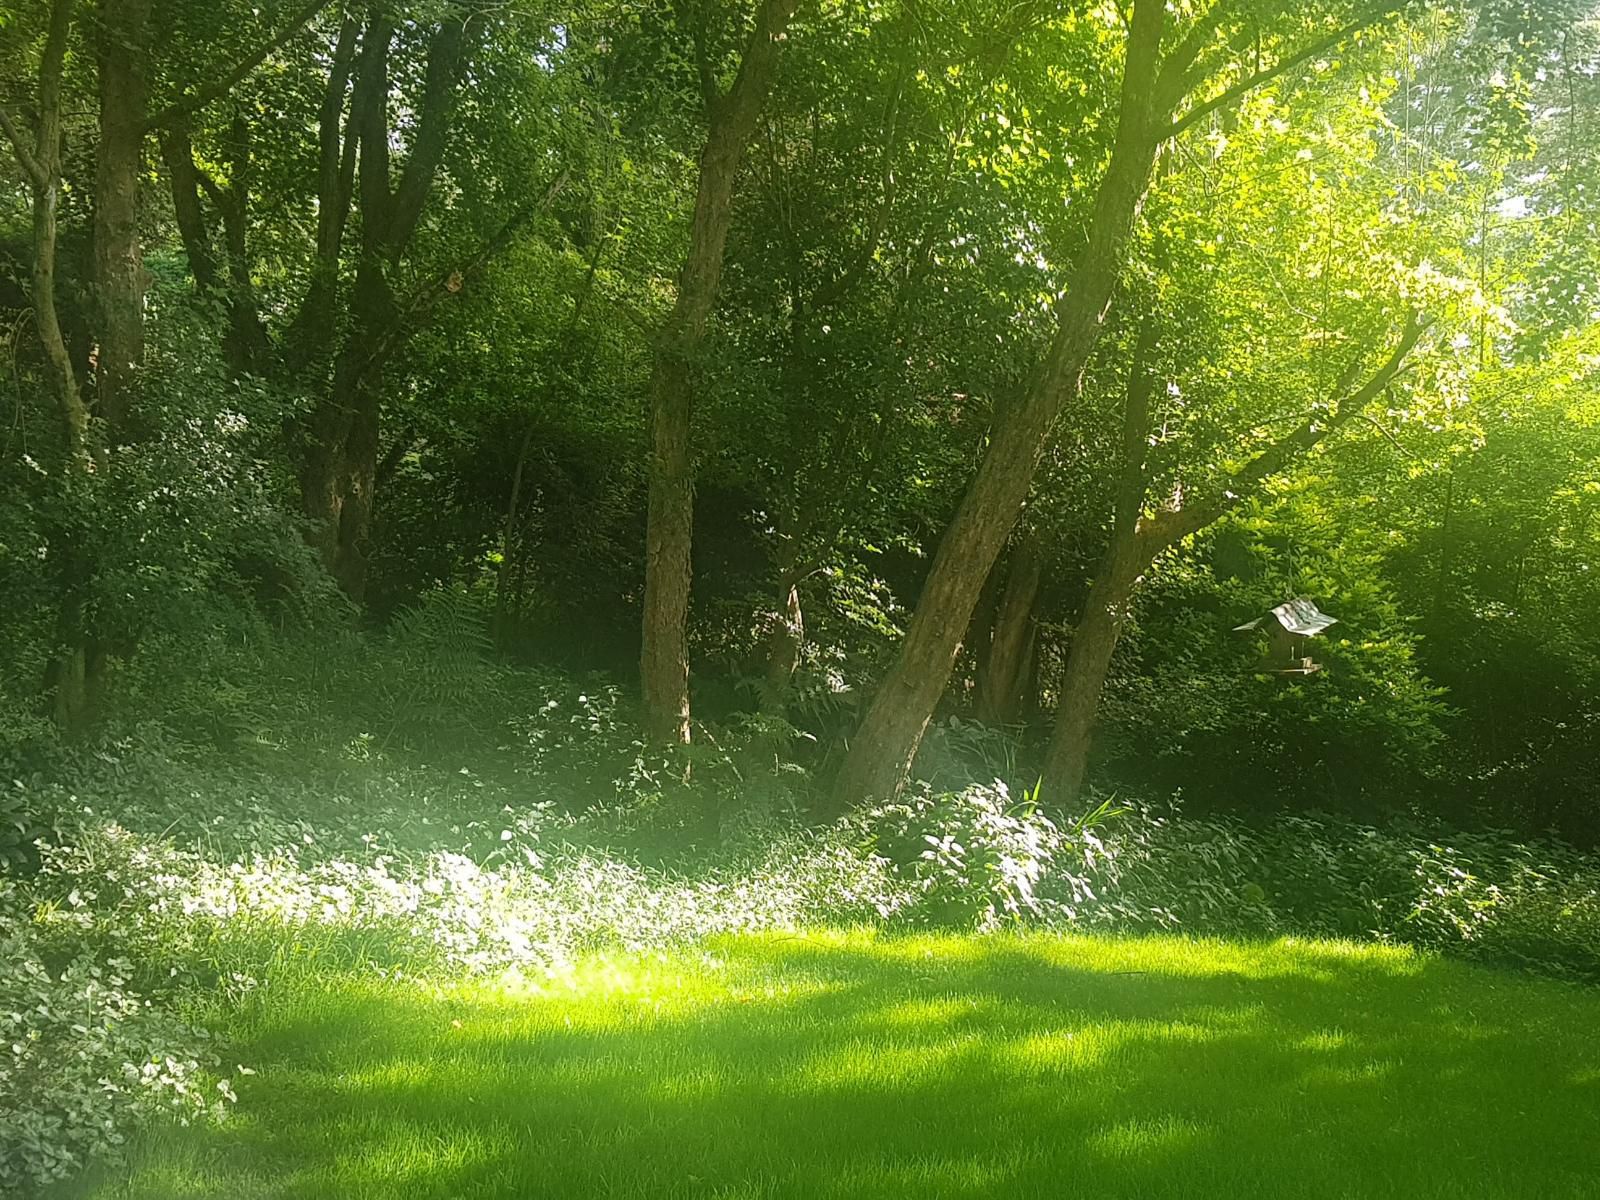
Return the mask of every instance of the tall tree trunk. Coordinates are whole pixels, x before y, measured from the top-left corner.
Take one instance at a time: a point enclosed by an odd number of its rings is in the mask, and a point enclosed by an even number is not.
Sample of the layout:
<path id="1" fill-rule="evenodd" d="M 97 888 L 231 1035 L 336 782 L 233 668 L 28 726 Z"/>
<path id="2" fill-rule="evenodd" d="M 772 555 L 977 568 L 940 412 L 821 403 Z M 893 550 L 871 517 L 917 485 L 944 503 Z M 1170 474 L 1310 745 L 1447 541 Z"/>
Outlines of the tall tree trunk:
<path id="1" fill-rule="evenodd" d="M 977 715 L 980 721 L 995 725 L 1011 725 L 1018 720 L 1025 687 L 1030 677 L 1036 632 L 1032 614 L 1042 580 L 1042 568 L 1035 536 L 1029 532 L 1020 539 L 1010 556 L 1005 585 L 995 611 L 988 644 L 980 659 L 977 677 Z"/>
<path id="2" fill-rule="evenodd" d="M 97 148 L 94 229 L 95 274 L 100 323 L 97 387 L 99 415 L 106 425 L 108 438 L 113 444 L 126 422 L 136 372 L 143 358 L 146 278 L 138 229 L 138 197 L 145 132 L 147 34 L 151 0 L 100 0 L 97 51 L 99 86 L 99 143 Z"/>
<path id="3" fill-rule="evenodd" d="M 35 325 L 42 347 L 47 386 L 64 419 L 69 457 L 82 461 L 88 445 L 89 411 L 78 386 L 72 358 L 60 325 L 55 293 L 58 211 L 61 182 L 61 124 L 60 89 L 73 6 L 72 0 L 53 0 L 39 69 L 37 122 L 31 146 L 23 130 L 0 108 L 0 124 L 31 187 L 32 243 L 31 298 Z"/>
<path id="4" fill-rule="evenodd" d="M 1117 134 L 1109 163 L 1097 193 L 1087 242 L 1057 306 L 1057 332 L 1049 352 L 1020 402 L 998 413 L 984 458 L 943 538 L 899 655 L 874 697 L 835 784 L 834 802 L 840 809 L 868 797 L 889 798 L 901 789 L 925 730 L 947 682 L 979 593 L 1020 513 L 1053 424 L 1063 405 L 1080 392 L 1083 370 L 1096 343 L 1121 265 L 1124 245 L 1148 183 L 1159 141 L 1157 91 L 1165 7 L 1154 0 L 1141 0 L 1135 7 L 1129 35 Z"/>
<path id="5" fill-rule="evenodd" d="M 95 465 L 90 417 L 61 328 L 56 304 L 57 214 L 61 182 L 61 121 L 60 90 L 73 7 L 72 0 L 53 0 L 39 69 L 37 121 L 31 145 L 7 113 L 0 109 L 0 122 L 31 185 L 33 248 L 30 298 L 42 350 L 47 386 L 63 417 L 67 461 L 63 476 L 69 488 L 86 481 Z M 84 578 L 88 564 L 70 533 L 58 530 L 49 538 L 59 563 L 57 589 L 60 596 L 54 650 L 42 683 L 58 724 L 66 728 L 80 727 L 92 713 L 94 684 L 101 672 L 98 657 L 87 631 Z"/>
<path id="6" fill-rule="evenodd" d="M 307 291 L 284 335 L 285 364 L 291 374 L 304 374 L 324 359 L 336 333 L 340 256 L 353 193 L 357 139 L 354 128 L 345 129 L 344 112 L 361 25 L 348 6 L 341 22 L 318 117 L 317 229 L 315 251 Z"/>
<path id="7" fill-rule="evenodd" d="M 691 440 L 692 365 L 718 292 L 737 173 L 775 73 L 780 41 L 797 0 L 763 0 L 730 93 L 723 97 L 707 86 L 708 136 L 702 152 L 690 240 L 673 309 L 657 341 L 651 379 L 651 454 L 640 674 L 645 734 L 655 743 L 688 743 L 690 720 L 687 620 L 692 575 L 691 556 L 693 497 Z"/>
<path id="8" fill-rule="evenodd" d="M 301 473 L 303 508 L 312 525 L 311 539 L 325 567 L 347 595 L 358 604 L 364 601 L 366 581 L 366 543 L 372 512 L 380 433 L 381 363 L 370 362 L 369 349 L 393 320 L 394 303 L 381 260 L 374 254 L 364 253 L 351 298 L 352 331 L 340 353 L 329 397 L 317 408 L 312 440 Z"/>
<path id="9" fill-rule="evenodd" d="M 256 373 L 265 366 L 271 349 L 271 343 L 261 317 L 251 273 L 247 239 L 251 178 L 251 132 L 249 123 L 242 114 L 236 114 L 231 122 L 228 144 L 230 183 L 225 190 L 212 183 L 208 190 L 222 220 L 228 270 L 227 297 L 229 327 L 224 339 L 224 358 L 235 373 Z"/>
<path id="10" fill-rule="evenodd" d="M 1147 314 L 1140 325 L 1129 366 L 1110 538 L 1070 644 L 1051 741 L 1047 753 L 1042 791 L 1058 806 L 1076 801 L 1086 770 L 1094 717 L 1137 580 L 1159 550 L 1140 536 L 1140 520 L 1147 489 L 1146 462 L 1151 419 L 1150 406 L 1154 383 L 1150 359 L 1156 346 L 1156 321 Z"/>
<path id="11" fill-rule="evenodd" d="M 646 735 L 659 743 L 688 743 L 690 736 L 690 704 L 688 682 L 687 618 L 692 578 L 691 554 L 693 493 L 690 437 L 691 407 L 689 365 L 681 356 L 658 350 L 651 380 L 652 452 L 648 500 L 646 566 L 641 657 L 641 690 Z"/>
<path id="12" fill-rule="evenodd" d="M 309 420 L 301 470 L 302 507 L 312 525 L 311 540 L 326 567 L 348 597 L 360 604 L 365 598 L 368 536 L 374 509 L 384 373 L 399 343 L 404 317 L 389 280 L 389 270 L 403 258 L 423 213 L 444 152 L 456 91 L 469 50 L 465 6 L 454 3 L 430 36 L 421 97 L 403 167 L 392 170 L 389 57 L 397 30 L 381 10 L 369 18 L 354 67 L 349 117 L 342 148 L 338 146 L 338 116 L 351 46 L 348 21 L 342 28 L 320 122 L 319 194 L 347 206 L 353 185 L 360 212 L 361 250 L 349 306 L 348 330 L 336 358 L 331 386 Z M 314 323 L 333 306 L 344 214 L 319 213 L 317 270 L 300 315 L 313 325 L 297 332 L 293 361 L 310 368 L 323 345 Z"/>
<path id="13" fill-rule="evenodd" d="M 67 405 L 69 443 L 81 464 L 102 473 L 110 467 L 109 455 L 95 452 L 114 446 L 125 430 L 135 378 L 143 357 L 145 276 L 138 226 L 139 184 L 145 133 L 146 52 L 149 0 L 100 0 L 96 45 L 99 111 L 94 202 L 94 270 L 99 340 L 96 370 L 97 414 L 103 426 L 98 438 L 85 427 L 79 401 Z M 45 673 L 56 722 L 69 729 L 80 728 L 94 718 L 109 658 L 105 644 L 94 633 L 89 600 L 95 565 L 80 548 L 68 542 L 63 546 L 55 654 Z M 71 378 L 52 362 L 49 373 L 58 387 Z M 45 231 L 52 242 L 54 218 L 52 211 Z M 56 35 L 57 17 L 52 15 L 51 39 Z"/>

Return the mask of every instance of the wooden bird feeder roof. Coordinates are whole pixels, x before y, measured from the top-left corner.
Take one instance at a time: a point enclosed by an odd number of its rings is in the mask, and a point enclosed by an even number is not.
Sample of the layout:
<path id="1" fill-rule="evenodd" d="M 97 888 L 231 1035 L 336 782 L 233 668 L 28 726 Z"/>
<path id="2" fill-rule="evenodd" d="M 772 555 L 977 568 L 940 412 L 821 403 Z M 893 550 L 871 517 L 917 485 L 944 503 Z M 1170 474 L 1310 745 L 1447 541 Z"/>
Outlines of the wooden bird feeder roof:
<path id="1" fill-rule="evenodd" d="M 1318 636 L 1338 620 L 1321 612 L 1311 600 L 1301 597 L 1281 604 L 1262 616 L 1233 628 L 1235 632 L 1252 632 L 1265 627 L 1272 645 L 1263 666 L 1282 675 L 1310 675 L 1322 670 L 1321 665 L 1302 653 L 1303 639 Z"/>
<path id="2" fill-rule="evenodd" d="M 1308 637 L 1319 635 L 1332 625 L 1338 623 L 1338 619 L 1322 613 L 1309 598 L 1296 598 L 1277 606 L 1262 616 L 1234 628 L 1235 632 L 1253 632 L 1271 617 L 1284 631 L 1295 636 Z"/>

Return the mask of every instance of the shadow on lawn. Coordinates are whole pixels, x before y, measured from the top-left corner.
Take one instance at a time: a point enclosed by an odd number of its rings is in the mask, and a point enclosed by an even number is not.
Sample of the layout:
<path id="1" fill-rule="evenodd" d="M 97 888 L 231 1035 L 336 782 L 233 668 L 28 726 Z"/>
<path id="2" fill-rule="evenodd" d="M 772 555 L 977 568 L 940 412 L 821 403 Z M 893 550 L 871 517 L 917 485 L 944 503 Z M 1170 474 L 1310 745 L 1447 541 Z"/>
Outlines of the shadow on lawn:
<path id="1" fill-rule="evenodd" d="M 860 941 L 761 938 L 731 944 L 713 987 L 687 958 L 596 994 L 470 1001 L 384 992 L 350 993 L 265 1028 L 252 1054 L 264 1078 L 231 1130 L 197 1134 L 148 1153 L 132 1184 L 98 1194 L 146 1197 L 575 1197 L 1540 1196 L 1600 1196 L 1600 994 L 1406 956 L 1342 953 L 1334 946 L 1221 947 L 1201 961 L 1176 942 L 1130 942 L 1124 959 L 1075 951 L 1076 939 L 924 939 Z"/>

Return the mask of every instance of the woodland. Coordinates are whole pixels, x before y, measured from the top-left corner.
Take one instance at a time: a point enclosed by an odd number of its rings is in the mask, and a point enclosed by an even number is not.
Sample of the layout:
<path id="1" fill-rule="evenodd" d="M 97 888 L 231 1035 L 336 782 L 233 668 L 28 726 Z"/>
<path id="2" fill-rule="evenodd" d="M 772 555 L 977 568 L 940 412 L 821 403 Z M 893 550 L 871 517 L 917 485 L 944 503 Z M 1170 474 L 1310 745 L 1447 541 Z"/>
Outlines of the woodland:
<path id="1" fill-rule="evenodd" d="M 0 1194 L 108 1196 L 1594 1196 L 1600 1152 L 1571 1133 L 1600 1117 L 1600 661 L 1600 9 L 1583 0 L 0 0 Z"/>

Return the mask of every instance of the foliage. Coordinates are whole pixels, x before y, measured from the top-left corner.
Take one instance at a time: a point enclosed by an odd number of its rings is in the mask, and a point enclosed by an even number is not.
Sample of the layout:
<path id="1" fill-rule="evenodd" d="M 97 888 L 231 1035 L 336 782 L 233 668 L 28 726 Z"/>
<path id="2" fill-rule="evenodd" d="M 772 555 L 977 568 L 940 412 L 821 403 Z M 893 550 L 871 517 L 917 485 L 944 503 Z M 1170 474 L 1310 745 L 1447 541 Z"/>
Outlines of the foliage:
<path id="1" fill-rule="evenodd" d="M 152 994 L 135 981 L 141 970 L 115 942 L 98 942 L 85 932 L 88 900 L 73 890 L 59 912 L 33 919 L 15 885 L 0 877 L 0 953 L 8 967 L 0 978 L 0 1188 L 13 1195 L 80 1171 L 90 1161 L 116 1159 L 131 1132 L 155 1117 L 189 1122 L 216 1119 L 235 1094 L 208 1032 L 181 1019 L 159 991 Z"/>
<path id="2" fill-rule="evenodd" d="M 862 830 L 862 845 L 912 887 L 919 900 L 903 916 L 916 923 L 992 930 L 1004 924 L 1026 921 L 1071 922 L 1102 904 L 1101 879 L 1112 867 L 1105 844 L 1094 830 L 1121 813 L 1106 802 L 1074 821 L 1059 824 L 1041 809 L 1034 794 L 1013 800 L 1005 784 L 997 779 L 989 785 L 971 785 L 959 791 L 938 791 L 920 782 L 900 802 L 871 809 L 843 826 Z"/>

